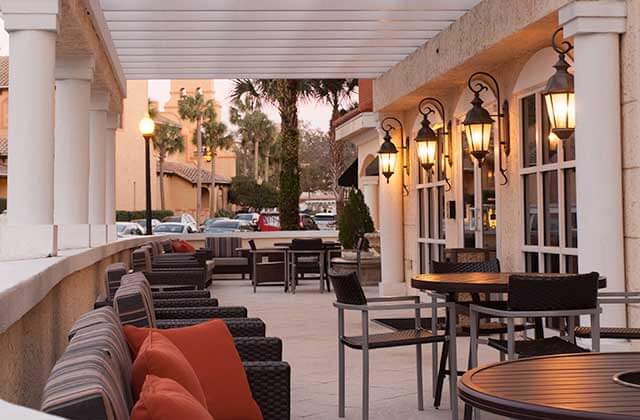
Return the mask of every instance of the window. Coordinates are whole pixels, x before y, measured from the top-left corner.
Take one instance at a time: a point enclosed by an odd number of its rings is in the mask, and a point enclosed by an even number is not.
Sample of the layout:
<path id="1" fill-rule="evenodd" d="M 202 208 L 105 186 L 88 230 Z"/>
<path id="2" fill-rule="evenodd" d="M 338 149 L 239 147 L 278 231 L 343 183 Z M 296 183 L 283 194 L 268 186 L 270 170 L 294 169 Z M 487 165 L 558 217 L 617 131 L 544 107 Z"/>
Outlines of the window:
<path id="1" fill-rule="evenodd" d="M 523 194 L 523 249 L 526 271 L 531 272 L 555 272 L 568 273 L 577 272 L 578 265 L 577 248 L 578 239 L 577 224 L 575 153 L 573 139 L 564 142 L 550 135 L 550 126 L 545 105 L 539 92 L 524 97 L 520 99 L 521 121 L 520 139 L 522 147 L 521 178 Z"/>
<path id="2" fill-rule="evenodd" d="M 419 224 L 418 229 L 419 269 L 422 274 L 428 272 L 432 260 L 440 261 L 444 260 L 444 252 L 446 240 L 445 221 L 445 181 L 443 165 L 447 163 L 442 159 L 445 153 L 444 146 L 444 138 L 441 136 L 437 149 L 437 160 L 431 171 L 427 171 L 420 166 L 416 159 L 413 167 L 418 168 L 418 184 L 416 188 L 418 196 L 418 212 Z"/>

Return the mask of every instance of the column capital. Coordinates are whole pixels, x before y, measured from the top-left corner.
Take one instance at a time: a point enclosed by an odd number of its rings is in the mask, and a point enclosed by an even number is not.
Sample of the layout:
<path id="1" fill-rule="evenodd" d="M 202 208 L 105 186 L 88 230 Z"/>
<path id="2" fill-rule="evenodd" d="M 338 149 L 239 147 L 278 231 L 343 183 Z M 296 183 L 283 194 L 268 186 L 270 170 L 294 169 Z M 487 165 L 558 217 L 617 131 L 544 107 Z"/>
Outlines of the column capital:
<path id="1" fill-rule="evenodd" d="M 2 0 L 2 13 L 6 31 L 9 32 L 24 30 L 42 30 L 58 32 L 58 15 L 60 11 L 60 0 Z"/>
<path id="2" fill-rule="evenodd" d="M 109 109 L 110 97 L 109 93 L 105 90 L 99 89 L 92 89 L 91 94 L 89 110 L 92 111 L 108 111 Z"/>
<path id="3" fill-rule="evenodd" d="M 108 112 L 107 114 L 106 127 L 109 130 L 116 130 L 121 127 L 120 126 L 120 114 L 115 112 Z"/>
<path id="4" fill-rule="evenodd" d="M 93 79 L 95 67 L 95 59 L 91 54 L 86 56 L 68 56 L 56 57 L 56 61 L 55 76 L 56 80 L 68 80 L 70 79 L 92 81 Z"/>
<path id="5" fill-rule="evenodd" d="M 559 23 L 564 27 L 564 36 L 569 37 L 578 35 L 598 33 L 624 33 L 626 30 L 626 19 L 627 13 L 626 2 L 622 0 L 577 0 L 559 9 Z"/>

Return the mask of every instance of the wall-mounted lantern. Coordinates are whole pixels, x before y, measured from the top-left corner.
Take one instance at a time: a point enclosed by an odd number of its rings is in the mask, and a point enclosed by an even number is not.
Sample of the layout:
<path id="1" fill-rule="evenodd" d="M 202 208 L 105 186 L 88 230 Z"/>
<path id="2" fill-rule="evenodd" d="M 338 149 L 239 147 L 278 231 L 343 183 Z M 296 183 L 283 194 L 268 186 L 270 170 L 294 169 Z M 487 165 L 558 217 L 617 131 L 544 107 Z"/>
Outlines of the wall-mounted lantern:
<path id="1" fill-rule="evenodd" d="M 449 187 L 447 191 L 451 189 L 450 181 L 446 174 L 446 168 L 447 164 L 452 167 L 452 159 L 450 155 L 452 149 L 449 143 L 447 154 L 442 150 L 438 149 L 444 144 L 440 140 L 443 138 L 450 141 L 450 130 L 451 124 L 446 122 L 445 111 L 444 107 L 441 101 L 436 98 L 428 97 L 421 100 L 418 106 L 419 111 L 423 117 L 421 127 L 416 136 L 415 140 L 418 158 L 421 166 L 427 171 L 431 172 L 436 164 L 438 157 L 442 155 L 442 160 L 440 163 L 445 181 Z M 435 114 L 436 112 L 440 118 L 444 126 L 436 132 L 431 126 L 428 115 Z"/>
<path id="2" fill-rule="evenodd" d="M 386 117 L 381 123 L 381 128 L 384 132 L 383 142 L 378 152 L 381 171 L 388 183 L 391 176 L 394 174 L 397 160 L 398 149 L 397 148 L 392 141 L 391 132 L 396 129 L 400 129 L 401 139 L 401 150 L 406 153 L 409 149 L 409 138 L 407 138 L 405 144 L 404 133 L 404 129 L 401 121 L 394 117 Z M 409 175 L 409 171 L 408 160 L 404 154 L 403 157 L 403 168 L 407 175 Z M 403 173 L 403 188 L 406 190 Z"/>
<path id="3" fill-rule="evenodd" d="M 573 135 L 575 128 L 575 99 L 574 76 L 567 71 L 571 67 L 566 60 L 566 55 L 573 49 L 573 45 L 569 41 L 563 40 L 559 45 L 557 42 L 557 37 L 563 28 L 559 28 L 554 33 L 552 37 L 552 47 L 559 54 L 559 58 L 554 67 L 556 70 L 554 74 L 548 81 L 545 89 L 542 94 L 546 105 L 551 127 L 551 132 L 555 134 L 558 138 L 564 140 L 568 139 Z"/>
<path id="4" fill-rule="evenodd" d="M 506 185 L 508 181 L 502 159 L 502 152 L 508 157 L 510 153 L 510 149 L 508 119 L 508 101 L 501 102 L 501 97 L 498 83 L 496 79 L 488 73 L 484 72 L 476 72 L 469 77 L 468 84 L 468 88 L 474 93 L 474 97 L 471 103 L 472 107 L 467 113 L 463 123 L 470 153 L 477 161 L 479 166 L 482 166 L 483 161 L 490 152 L 490 141 L 492 136 L 494 120 L 493 117 L 497 118 L 499 153 L 499 169 L 505 181 L 500 185 Z M 483 101 L 480 96 L 481 92 L 489 90 L 492 91 L 497 101 L 501 106 L 497 114 L 493 115 L 483 106 Z M 506 133 L 503 140 L 503 122 L 506 129 Z"/>

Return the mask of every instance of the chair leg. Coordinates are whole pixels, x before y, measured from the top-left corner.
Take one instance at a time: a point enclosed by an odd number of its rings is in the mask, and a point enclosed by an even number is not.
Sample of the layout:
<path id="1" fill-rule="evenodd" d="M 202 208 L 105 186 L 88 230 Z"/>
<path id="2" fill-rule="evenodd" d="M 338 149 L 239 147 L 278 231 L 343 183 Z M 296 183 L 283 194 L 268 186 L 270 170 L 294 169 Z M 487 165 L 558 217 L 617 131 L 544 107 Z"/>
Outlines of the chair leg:
<path id="1" fill-rule="evenodd" d="M 338 402 L 338 415 L 341 419 L 345 417 L 345 384 L 346 380 L 345 375 L 345 346 L 341 341 L 339 344 L 339 353 L 338 357 L 339 371 L 339 379 Z"/>
<path id="2" fill-rule="evenodd" d="M 363 375 L 362 382 L 362 420 L 369 420 L 369 350 L 365 348 L 363 351 L 363 366 L 362 371 Z"/>
<path id="3" fill-rule="evenodd" d="M 515 360 L 515 339 L 514 322 L 514 318 L 507 318 L 507 326 L 508 330 L 507 334 L 508 344 L 507 348 L 508 350 L 508 360 Z"/>
<path id="4" fill-rule="evenodd" d="M 416 345 L 417 377 L 417 383 L 418 405 L 418 410 L 423 412 L 424 408 L 423 381 L 422 356 L 422 344 Z"/>
<path id="5" fill-rule="evenodd" d="M 296 288 L 297 274 L 296 269 L 296 265 L 294 264 L 293 263 L 292 267 L 291 286 L 290 284 L 292 294 L 294 294 L 295 296 Z"/>
<path id="6" fill-rule="evenodd" d="M 441 402 L 442 392 L 444 384 L 446 365 L 449 351 L 448 350 L 449 346 L 448 341 L 445 341 L 442 347 L 442 352 L 440 358 L 440 365 L 439 365 L 437 382 L 433 404 L 436 409 L 440 406 Z"/>

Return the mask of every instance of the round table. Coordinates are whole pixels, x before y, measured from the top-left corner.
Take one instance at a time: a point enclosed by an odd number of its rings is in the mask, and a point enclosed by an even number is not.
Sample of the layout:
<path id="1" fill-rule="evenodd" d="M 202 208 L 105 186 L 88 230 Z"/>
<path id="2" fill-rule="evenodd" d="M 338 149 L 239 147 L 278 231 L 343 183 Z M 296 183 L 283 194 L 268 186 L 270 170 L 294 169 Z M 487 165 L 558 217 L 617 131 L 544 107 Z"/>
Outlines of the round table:
<path id="1" fill-rule="evenodd" d="M 611 420 L 640 418 L 640 389 L 624 386 L 614 382 L 612 377 L 623 370 L 640 370 L 640 353 L 585 353 L 579 354 L 539 357 L 498 363 L 474 369 L 466 373 L 459 382 L 459 395 L 463 401 L 479 409 L 512 418 L 527 419 L 578 419 Z"/>
<path id="2" fill-rule="evenodd" d="M 442 293 L 507 293 L 509 278 L 512 275 L 522 275 L 533 276 L 537 275 L 546 276 L 565 276 L 568 274 L 546 273 L 526 273 L 504 272 L 473 272 L 469 273 L 418 274 L 413 278 L 411 284 L 413 288 L 424 290 L 430 290 Z M 601 276 L 599 280 L 599 288 L 606 288 L 606 278 Z"/>
<path id="3" fill-rule="evenodd" d="M 340 246 L 340 242 L 330 241 L 323 241 L 322 244 L 323 248 L 332 248 Z M 290 247 L 292 246 L 292 242 L 278 242 L 273 244 L 276 247 Z"/>

